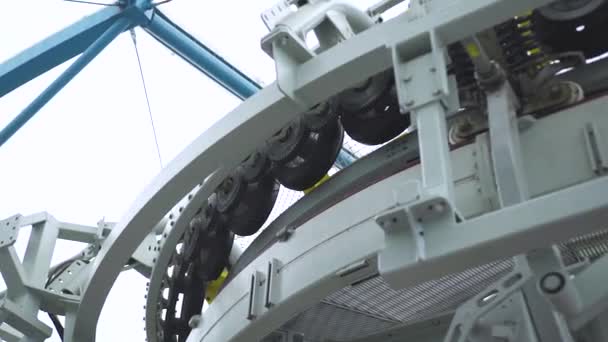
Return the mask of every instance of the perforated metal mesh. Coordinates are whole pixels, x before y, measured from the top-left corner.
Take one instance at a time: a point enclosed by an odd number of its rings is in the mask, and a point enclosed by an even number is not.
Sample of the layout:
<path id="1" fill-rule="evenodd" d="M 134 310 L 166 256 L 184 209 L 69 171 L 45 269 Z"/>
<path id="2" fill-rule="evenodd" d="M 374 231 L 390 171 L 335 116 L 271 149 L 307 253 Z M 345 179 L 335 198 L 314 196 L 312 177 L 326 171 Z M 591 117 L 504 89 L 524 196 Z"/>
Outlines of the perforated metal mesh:
<path id="1" fill-rule="evenodd" d="M 460 273 L 450 275 L 409 288 L 397 291 L 392 289 L 378 276 L 361 283 L 338 290 L 313 307 L 303 312 L 283 326 L 283 330 L 298 332 L 303 334 L 307 341 L 347 341 L 384 331 L 398 325 L 428 319 L 454 310 L 460 305 L 502 277 L 512 269 L 512 261 L 508 259 L 473 268 Z M 573 239 L 558 246 L 566 265 L 570 265 L 587 260 L 592 261 L 608 252 L 608 230 Z M 303 193 L 281 187 L 275 207 L 261 230 L 255 236 L 238 238 L 237 243 L 246 248 L 264 228 L 285 210 L 302 197 Z M 361 145 L 345 134 L 344 147 L 358 157 L 362 157 L 381 147 Z M 330 176 L 338 170 L 334 168 L 330 172 Z"/>
<path id="2" fill-rule="evenodd" d="M 511 260 L 505 260 L 478 267 L 456 274 L 447 276 L 403 290 L 393 290 L 379 276 L 356 285 L 344 288 L 327 297 L 320 303 L 303 313 L 287 324 L 284 328 L 303 333 L 310 341 L 346 341 L 386 330 L 399 324 L 416 321 L 435 316 L 452 310 L 497 280 L 512 268 Z"/>
<path id="3" fill-rule="evenodd" d="M 473 268 L 460 273 L 450 275 L 402 290 L 393 290 L 379 276 L 356 285 L 343 288 L 330 295 L 316 305 L 297 316 L 285 325 L 284 329 L 303 333 L 308 341 L 347 341 L 380 332 L 404 323 L 410 323 L 431 318 L 454 310 L 460 305 L 508 273 L 513 267 L 512 261 L 508 259 Z M 569 265 L 584 261 L 592 261 L 608 253 L 608 230 L 572 239 L 558 246 L 563 256 L 565 265 Z"/>

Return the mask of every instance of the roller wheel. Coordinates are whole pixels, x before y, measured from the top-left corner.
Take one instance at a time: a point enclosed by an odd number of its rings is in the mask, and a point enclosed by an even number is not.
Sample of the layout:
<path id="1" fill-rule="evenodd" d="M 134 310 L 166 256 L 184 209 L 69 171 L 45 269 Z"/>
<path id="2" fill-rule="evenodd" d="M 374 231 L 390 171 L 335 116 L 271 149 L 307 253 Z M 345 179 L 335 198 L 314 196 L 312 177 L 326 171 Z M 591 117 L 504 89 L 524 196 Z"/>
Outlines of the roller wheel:
<path id="1" fill-rule="evenodd" d="M 238 170 L 229 175 L 219 186 L 215 193 L 217 197 L 217 209 L 221 214 L 231 211 L 239 205 L 247 189 L 243 174 Z"/>
<path id="2" fill-rule="evenodd" d="M 244 180 L 249 183 L 256 182 L 269 173 L 271 163 L 267 155 L 263 152 L 257 151 L 246 158 L 244 162 L 239 166 L 240 171 L 243 176 Z"/>
<path id="3" fill-rule="evenodd" d="M 587 59 L 600 55 L 607 51 L 606 45 L 599 43 L 605 41 L 605 33 L 608 29 L 608 2 L 600 0 L 576 1 L 565 1 L 561 0 L 551 4 L 534 12 L 533 16 L 535 33 L 539 41 L 551 48 L 552 52 L 582 51 Z"/>
<path id="4" fill-rule="evenodd" d="M 272 209 L 276 200 L 279 189 L 279 185 L 270 174 L 267 174 L 255 182 L 245 182 L 240 169 L 227 178 L 218 189 L 218 208 L 223 224 L 234 233 L 241 236 L 249 236 L 257 232 L 266 220 Z"/>
<path id="5" fill-rule="evenodd" d="M 269 148 L 269 157 L 273 162 L 272 174 L 282 185 L 290 189 L 301 191 L 312 187 L 326 174 L 333 164 L 343 143 L 344 131 L 338 120 L 334 118 L 323 126 L 319 126 L 312 129 L 302 120 L 296 121 L 286 128 L 285 137 L 272 141 Z"/>
<path id="6" fill-rule="evenodd" d="M 397 97 L 394 88 L 394 82 L 389 73 L 383 73 L 369 79 L 359 86 L 348 90 L 338 95 L 336 99 L 337 111 L 341 112 L 341 122 L 349 136 L 360 143 L 368 145 L 377 145 L 387 142 L 402 133 L 410 124 L 409 114 L 400 113 Z"/>
<path id="7" fill-rule="evenodd" d="M 205 246 L 200 249 L 198 261 L 196 264 L 196 271 L 200 276 L 201 280 L 206 281 L 211 281 L 217 279 L 221 273 L 228 265 L 228 260 L 234 240 L 234 235 L 229 229 L 219 229 L 214 237 L 205 241 L 201 241 L 201 245 Z"/>

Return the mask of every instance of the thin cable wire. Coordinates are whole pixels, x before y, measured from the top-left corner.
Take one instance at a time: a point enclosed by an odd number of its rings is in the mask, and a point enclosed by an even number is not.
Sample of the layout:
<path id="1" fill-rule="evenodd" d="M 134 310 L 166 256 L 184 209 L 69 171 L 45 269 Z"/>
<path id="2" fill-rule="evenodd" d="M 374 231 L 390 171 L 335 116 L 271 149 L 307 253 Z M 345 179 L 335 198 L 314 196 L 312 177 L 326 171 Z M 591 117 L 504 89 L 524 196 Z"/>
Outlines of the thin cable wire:
<path id="1" fill-rule="evenodd" d="M 152 6 L 156 7 L 161 5 L 164 4 L 168 3 L 174 0 L 162 0 L 164 1 L 160 1 L 152 4 Z"/>
<path id="2" fill-rule="evenodd" d="M 148 94 L 142 66 L 136 40 L 135 32 L 132 28 L 130 31 L 132 40 L 134 44 L 136 54 L 142 83 L 148 109 L 149 116 L 154 137 L 156 148 L 161 169 L 163 169 L 163 163 L 160 151 L 157 135 L 152 113 Z"/>
<path id="3" fill-rule="evenodd" d="M 67 2 L 72 2 L 86 4 L 94 5 L 111 6 L 120 6 L 116 3 L 103 3 L 91 1 L 77 0 L 63 0 Z"/>

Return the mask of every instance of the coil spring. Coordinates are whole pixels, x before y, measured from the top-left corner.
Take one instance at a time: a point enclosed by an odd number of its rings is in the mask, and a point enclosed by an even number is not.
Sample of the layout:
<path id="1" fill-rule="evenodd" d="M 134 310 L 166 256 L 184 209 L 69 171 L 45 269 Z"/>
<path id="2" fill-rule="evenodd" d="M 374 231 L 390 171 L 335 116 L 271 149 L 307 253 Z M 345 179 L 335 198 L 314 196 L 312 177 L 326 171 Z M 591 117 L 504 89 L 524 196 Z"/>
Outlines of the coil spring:
<path id="1" fill-rule="evenodd" d="M 474 66 L 462 43 L 458 42 L 448 45 L 448 54 L 451 60 L 450 73 L 454 74 L 458 85 L 458 89 L 467 89 L 472 87 L 476 87 L 477 84 L 475 79 Z"/>
<path id="2" fill-rule="evenodd" d="M 497 25 L 494 29 L 505 59 L 505 66 L 508 71 L 515 74 L 523 72 L 534 74 L 544 67 L 550 61 L 542 45 L 537 38 L 537 34 L 535 31 L 535 22 L 532 16 L 532 11 L 521 16 L 515 17 L 501 24 Z"/>

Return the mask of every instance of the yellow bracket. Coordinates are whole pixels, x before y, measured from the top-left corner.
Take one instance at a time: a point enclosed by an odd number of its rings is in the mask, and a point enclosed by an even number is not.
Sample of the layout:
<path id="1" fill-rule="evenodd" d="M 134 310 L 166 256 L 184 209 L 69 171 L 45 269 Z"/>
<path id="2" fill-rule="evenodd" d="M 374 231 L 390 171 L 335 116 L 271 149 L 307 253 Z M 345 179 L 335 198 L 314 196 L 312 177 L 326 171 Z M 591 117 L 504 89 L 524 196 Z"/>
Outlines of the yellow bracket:
<path id="1" fill-rule="evenodd" d="M 211 282 L 207 287 L 205 294 L 205 298 L 208 304 L 210 304 L 214 300 L 223 284 L 226 280 L 228 276 L 228 272 L 225 268 L 224 270 L 217 279 Z"/>
<path id="2" fill-rule="evenodd" d="M 330 177 L 327 173 L 323 178 L 316 183 L 316 184 L 309 188 L 304 190 L 304 194 L 308 194 L 325 182 L 329 179 L 330 179 Z"/>

